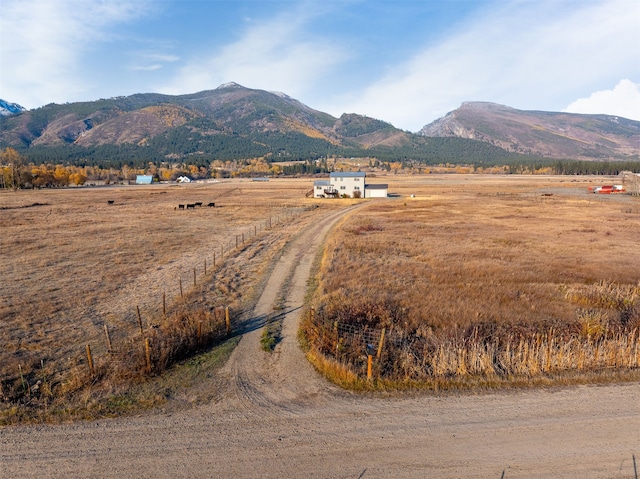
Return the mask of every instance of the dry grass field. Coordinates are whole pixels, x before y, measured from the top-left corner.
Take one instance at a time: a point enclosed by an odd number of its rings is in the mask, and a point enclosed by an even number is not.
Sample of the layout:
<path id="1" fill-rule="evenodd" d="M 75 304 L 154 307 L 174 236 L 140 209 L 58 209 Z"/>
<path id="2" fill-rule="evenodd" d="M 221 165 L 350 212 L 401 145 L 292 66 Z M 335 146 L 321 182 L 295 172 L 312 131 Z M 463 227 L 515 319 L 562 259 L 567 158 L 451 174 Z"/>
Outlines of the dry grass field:
<path id="1" fill-rule="evenodd" d="M 106 325 L 115 351 L 127 357 L 138 355 L 144 360 L 144 349 L 138 343 L 131 349 L 130 340 L 140 334 L 138 311 L 147 337 L 160 341 L 157 337 L 169 327 L 174 335 L 187 334 L 182 331 L 204 321 L 205 331 L 196 333 L 206 339 L 220 329 L 218 322 L 225 319 L 221 308 L 229 305 L 236 316 L 250 299 L 252 289 L 284 239 L 294 233 L 312 200 L 306 199 L 304 193 L 310 189 L 310 180 L 274 180 L 267 182 L 231 180 L 218 183 L 179 185 L 164 185 L 1 192 L 0 198 L 0 399 L 30 403 L 45 395 L 52 399 L 78 387 L 88 378 L 86 344 L 90 345 L 97 372 L 107 352 Z M 172 328 L 162 323 L 164 308 L 168 316 L 175 315 Z M 177 205 L 202 202 L 203 207 L 181 210 Z M 170 356 L 181 356 L 174 349 Z"/>
<path id="2" fill-rule="evenodd" d="M 367 354 L 376 355 L 382 327 L 387 331 L 381 358 L 372 366 L 381 386 L 388 380 L 411 383 L 418 381 L 434 387 L 460 382 L 488 384 L 505 380 L 523 382 L 548 380 L 574 372 L 616 375 L 616 371 L 637 370 L 640 365 L 640 199 L 632 197 L 587 194 L 587 186 L 613 181 L 594 178 L 556 177 L 479 177 L 464 175 L 397 179 L 386 177 L 396 198 L 371 203 L 344 221 L 330 238 L 320 270 L 313 323 L 307 322 L 307 336 L 325 368 L 349 383 L 367 373 Z"/>
<path id="3" fill-rule="evenodd" d="M 355 331 L 387 329 L 387 341 L 374 371 L 381 385 L 385 381 L 428 382 L 434 379 L 548 377 L 566 370 L 602 371 L 638 369 L 640 201 L 630 196 L 593 196 L 585 190 L 598 179 L 448 175 L 402 177 L 391 175 L 371 181 L 389 183 L 390 199 L 367 201 L 334 231 L 325 250 L 315 302 L 318 320 L 330 326 L 326 335 L 307 323 L 307 336 L 321 359 L 358 379 L 366 368 L 366 352 L 356 336 L 343 335 L 337 348 L 332 335 L 334 321 Z M 259 285 L 289 239 L 314 221 L 314 206 L 338 210 L 354 201 L 305 199 L 312 178 L 259 181 L 235 180 L 212 183 L 1 192 L 0 201 L 0 421 L 12 422 L 27 409 L 91 402 L 87 387 L 109 389 L 118 381 L 145 376 L 149 360 L 155 372 L 224 338 L 224 307 L 230 307 L 234 321 L 249 309 Z M 87 344 L 95 361 L 93 375 L 88 368 Z M 203 207 L 181 210 L 177 205 L 203 202 Z M 144 339 L 149 337 L 152 347 L 145 362 Z M 104 325 L 113 344 L 109 355 Z"/>

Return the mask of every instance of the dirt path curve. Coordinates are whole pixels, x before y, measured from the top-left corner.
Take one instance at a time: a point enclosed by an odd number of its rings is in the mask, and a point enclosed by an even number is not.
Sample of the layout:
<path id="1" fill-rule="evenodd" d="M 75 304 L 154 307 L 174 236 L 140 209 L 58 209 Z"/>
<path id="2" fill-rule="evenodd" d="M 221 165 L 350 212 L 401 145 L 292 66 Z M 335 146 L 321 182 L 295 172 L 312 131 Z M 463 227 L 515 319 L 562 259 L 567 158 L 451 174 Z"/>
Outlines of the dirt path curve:
<path id="1" fill-rule="evenodd" d="M 225 369 L 231 386 L 221 402 L 174 414 L 160 414 L 58 426 L 17 427 L 0 430 L 0 478 L 49 477 L 293 478 L 503 478 L 635 478 L 633 460 L 640 455 L 640 384 L 524 391 L 470 396 L 429 396 L 400 399 L 375 399 L 342 392 L 317 376 L 296 346 L 296 327 L 311 264 L 328 228 L 345 213 L 328 213 L 323 223 L 293 238 L 286 248 L 253 312 L 256 318 L 271 314 L 281 292 L 287 291 L 287 314 L 284 320 L 283 339 L 272 355 L 259 349 L 260 330 L 246 333 Z"/>

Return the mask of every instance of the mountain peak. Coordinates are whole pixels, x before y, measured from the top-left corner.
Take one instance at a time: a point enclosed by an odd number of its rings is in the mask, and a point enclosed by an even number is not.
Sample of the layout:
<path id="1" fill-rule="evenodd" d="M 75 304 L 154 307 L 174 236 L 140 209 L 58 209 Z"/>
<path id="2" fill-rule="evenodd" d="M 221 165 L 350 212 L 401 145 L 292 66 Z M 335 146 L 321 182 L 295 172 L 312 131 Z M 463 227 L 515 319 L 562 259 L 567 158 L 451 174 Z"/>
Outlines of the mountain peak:
<path id="1" fill-rule="evenodd" d="M 505 110 L 514 111 L 515 109 L 511 107 L 496 103 L 492 102 L 484 101 L 466 101 L 461 104 L 460 109 L 472 109 L 495 110 Z"/>
<path id="2" fill-rule="evenodd" d="M 8 116 L 12 115 L 26 111 L 25 108 L 15 103 L 11 103 L 4 100 L 0 98 L 0 115 L 4 116 Z"/>
<path id="3" fill-rule="evenodd" d="M 218 86 L 216 89 L 221 90 L 221 89 L 236 88 L 245 88 L 243 87 L 237 83 L 233 82 L 227 82 L 229 83 L 224 83 Z"/>
<path id="4" fill-rule="evenodd" d="M 477 140 L 489 143 L 511 152 L 528 155 L 555 158 L 595 159 L 602 160 L 621 158 L 637 160 L 640 154 L 638 139 L 640 135 L 640 122 L 603 115 L 588 115 L 554 112 L 520 110 L 510 107 L 488 102 L 464 102 L 459 108 L 423 127 L 418 134 L 429 137 L 457 137 Z"/>

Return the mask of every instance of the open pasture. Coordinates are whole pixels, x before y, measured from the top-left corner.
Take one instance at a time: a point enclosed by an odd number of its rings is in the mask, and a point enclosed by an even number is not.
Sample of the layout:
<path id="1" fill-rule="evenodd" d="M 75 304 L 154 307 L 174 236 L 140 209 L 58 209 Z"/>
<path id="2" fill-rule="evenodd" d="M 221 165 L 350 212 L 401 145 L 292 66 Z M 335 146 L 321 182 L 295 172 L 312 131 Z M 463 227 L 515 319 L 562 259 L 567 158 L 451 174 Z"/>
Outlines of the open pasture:
<path id="1" fill-rule="evenodd" d="M 273 234 L 277 224 L 293 223 L 309 202 L 303 194 L 309 189 L 309 181 L 283 180 L 256 182 L 245 180 L 229 180 L 216 183 L 18 191 L 0 193 L 0 378 L 15 385 L 21 374 L 36 379 L 44 369 L 50 374 L 71 368 L 79 360 L 86 362 L 85 345 L 91 343 L 93 350 L 106 351 L 104 325 L 109 325 L 114 343 L 138 329 L 138 307 L 145 327 L 164 312 L 163 297 L 168 311 L 181 297 L 181 286 L 186 295 L 194 286 L 194 269 L 198 285 L 212 276 L 215 258 L 217 269 L 225 262 L 226 283 L 233 283 L 235 274 L 251 275 L 260 259 L 235 258 L 243 243 L 268 242 L 265 238 Z M 220 292 L 213 287 L 222 304 L 239 303 L 244 292 L 227 284 Z M 204 206 L 182 210 L 177 205 L 199 203 Z M 205 261 L 208 265 L 208 276 L 204 276 Z M 223 279 L 212 277 L 215 284 Z"/>
<path id="2" fill-rule="evenodd" d="M 546 377 L 572 370 L 600 370 L 604 368 L 637 368 L 640 319 L 640 199 L 628 196 L 588 195 L 587 186 L 613 180 L 593 178 L 460 176 L 386 178 L 392 199 L 370 203 L 343 222 L 329 239 L 319 276 L 320 284 L 315 300 L 317 322 L 326 325 L 327 333 L 310 327 L 307 334 L 321 352 L 362 376 L 367 370 L 366 342 L 378 345 L 379 332 L 385 327 L 387 334 L 382 356 L 374 367 L 380 379 L 429 381 L 438 378 Z M 607 349 L 615 339 L 617 352 Z"/>

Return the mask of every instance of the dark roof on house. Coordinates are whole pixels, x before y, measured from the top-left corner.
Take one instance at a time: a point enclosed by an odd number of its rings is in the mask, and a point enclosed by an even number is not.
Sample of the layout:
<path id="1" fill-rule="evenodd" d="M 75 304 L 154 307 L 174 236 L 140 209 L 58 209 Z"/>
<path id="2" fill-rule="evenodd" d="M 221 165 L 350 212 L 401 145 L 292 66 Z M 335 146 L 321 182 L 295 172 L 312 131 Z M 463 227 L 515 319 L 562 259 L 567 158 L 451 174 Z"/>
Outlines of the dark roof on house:
<path id="1" fill-rule="evenodd" d="M 365 172 L 331 172 L 330 175 L 331 178 L 338 177 L 352 177 L 350 178 L 357 177 L 365 177 Z"/>
<path id="2" fill-rule="evenodd" d="M 365 184 L 365 189 L 375 189 L 377 190 L 388 189 L 388 184 Z"/>

